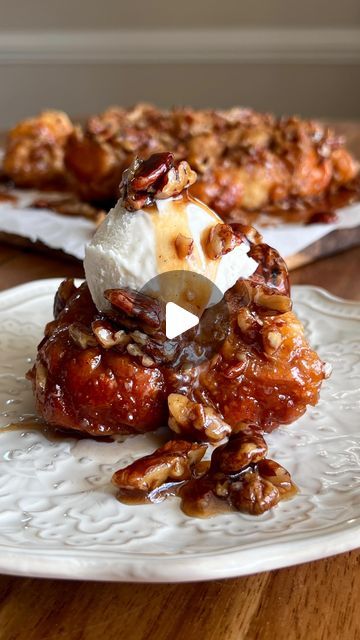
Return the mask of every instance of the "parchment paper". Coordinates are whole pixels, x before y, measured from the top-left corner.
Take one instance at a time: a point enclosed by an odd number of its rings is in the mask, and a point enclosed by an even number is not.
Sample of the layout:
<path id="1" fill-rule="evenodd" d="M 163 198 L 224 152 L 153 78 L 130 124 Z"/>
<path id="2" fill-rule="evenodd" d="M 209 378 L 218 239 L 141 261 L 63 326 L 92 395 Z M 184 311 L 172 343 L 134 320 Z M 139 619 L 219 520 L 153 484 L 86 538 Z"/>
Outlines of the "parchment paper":
<path id="1" fill-rule="evenodd" d="M 94 223 L 83 218 L 63 215 L 44 209 L 36 209 L 29 206 L 36 198 L 44 197 L 44 193 L 33 190 L 14 190 L 10 192 L 18 197 L 18 201 L 14 204 L 9 202 L 0 202 L 0 231 L 19 235 L 34 242 L 39 240 L 47 246 L 54 249 L 61 249 L 70 255 L 83 260 L 85 246 L 92 236 L 96 228 Z M 315 224 L 307 226 L 296 224 L 287 224 L 282 226 L 261 228 L 257 227 L 264 237 L 264 241 L 278 250 L 281 255 L 285 258 L 295 255 L 324 236 L 336 229 L 354 228 L 360 225 L 360 202 L 338 210 L 339 220 L 333 224 Z M 65 193 L 59 194 L 52 194 L 46 193 L 46 198 L 55 197 L 63 197 Z"/>

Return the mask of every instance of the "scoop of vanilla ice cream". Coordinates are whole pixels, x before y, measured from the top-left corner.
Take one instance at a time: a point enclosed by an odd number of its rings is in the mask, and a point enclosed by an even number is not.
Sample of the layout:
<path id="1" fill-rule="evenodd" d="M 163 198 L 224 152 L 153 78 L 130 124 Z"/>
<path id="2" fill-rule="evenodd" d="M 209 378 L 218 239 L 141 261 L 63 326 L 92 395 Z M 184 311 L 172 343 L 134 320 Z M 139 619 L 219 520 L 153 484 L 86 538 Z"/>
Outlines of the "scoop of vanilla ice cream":
<path id="1" fill-rule="evenodd" d="M 204 249 L 204 239 L 212 227 L 223 222 L 210 208 L 189 196 L 182 198 L 157 199 L 152 207 L 136 211 L 129 211 L 119 202 L 109 213 L 96 232 L 86 249 L 84 264 L 86 279 L 94 302 L 99 311 L 106 311 L 110 306 L 104 295 L 105 290 L 113 288 L 123 288 L 127 287 L 140 291 L 150 280 L 163 273 L 171 271 L 186 271 L 198 273 L 212 281 L 223 294 L 241 277 L 247 278 L 254 273 L 258 265 L 247 253 L 249 249 L 245 243 L 236 246 L 233 250 L 216 260 L 210 260 Z M 190 255 L 180 258 L 176 249 L 175 241 L 179 234 L 193 240 L 193 247 Z M 218 301 L 209 295 L 206 307 Z"/>

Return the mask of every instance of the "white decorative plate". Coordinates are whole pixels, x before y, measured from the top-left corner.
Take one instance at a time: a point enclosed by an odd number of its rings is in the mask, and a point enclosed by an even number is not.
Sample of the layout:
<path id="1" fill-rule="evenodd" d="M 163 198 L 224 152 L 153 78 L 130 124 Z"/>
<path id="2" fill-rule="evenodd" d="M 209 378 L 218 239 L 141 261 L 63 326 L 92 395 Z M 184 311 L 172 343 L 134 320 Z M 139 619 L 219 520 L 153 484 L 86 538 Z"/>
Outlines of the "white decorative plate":
<path id="1" fill-rule="evenodd" d="M 205 520 L 188 518 L 180 511 L 178 499 L 172 498 L 158 505 L 124 506 L 117 501 L 110 480 L 113 471 L 155 448 L 161 439 L 161 434 L 133 437 L 110 442 L 47 437 L 37 430 L 22 429 L 0 431 L 0 572 L 24 575 L 126 581 L 189 581 L 235 576 L 292 565 L 352 549 L 360 544 L 360 304 L 337 299 L 322 290 L 310 287 L 293 287 L 294 306 L 304 322 L 311 342 L 325 361 L 333 364 L 333 375 L 324 385 L 320 402 L 295 424 L 275 431 L 268 439 L 271 455 L 289 469 L 301 491 L 294 499 L 259 517 L 232 513 Z M 0 293 L 0 426 L 30 418 L 34 411 L 30 386 L 23 376 L 34 357 L 44 324 L 51 318 L 53 296 L 59 280 L 43 280 Z"/>

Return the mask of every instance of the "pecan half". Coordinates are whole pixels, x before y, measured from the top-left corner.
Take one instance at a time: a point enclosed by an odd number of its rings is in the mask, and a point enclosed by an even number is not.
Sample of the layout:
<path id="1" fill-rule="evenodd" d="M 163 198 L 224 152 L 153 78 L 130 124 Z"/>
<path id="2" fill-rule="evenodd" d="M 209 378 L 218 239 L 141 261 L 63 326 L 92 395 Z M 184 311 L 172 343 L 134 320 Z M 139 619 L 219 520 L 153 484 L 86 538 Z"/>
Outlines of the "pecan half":
<path id="1" fill-rule="evenodd" d="M 292 481 L 290 473 L 283 467 L 275 461 L 270 459 L 264 459 L 258 462 L 257 468 L 259 473 L 262 478 L 272 483 L 279 491 L 281 499 L 289 497 L 297 492 L 296 486 Z"/>
<path id="2" fill-rule="evenodd" d="M 121 289 L 109 289 L 104 292 L 104 296 L 111 303 L 114 308 L 129 317 L 141 322 L 154 329 L 159 329 L 164 321 L 165 315 L 165 311 L 164 306 L 159 301 L 152 297 L 135 291 L 129 288 Z"/>
<path id="3" fill-rule="evenodd" d="M 144 161 L 137 161 L 133 166 L 134 174 L 131 180 L 131 186 L 134 191 L 146 191 L 158 183 L 159 179 L 167 173 L 173 165 L 174 158 L 171 153 L 157 153 L 159 154 L 154 154 Z"/>
<path id="4" fill-rule="evenodd" d="M 155 199 L 164 199 L 178 195 L 185 189 L 191 186 L 196 180 L 196 174 L 190 167 L 186 161 L 176 162 L 172 153 L 165 152 L 154 154 L 144 161 L 136 158 L 133 163 L 123 174 L 122 181 L 120 187 L 120 195 L 123 206 L 130 210 L 138 210 L 145 206 L 151 206 Z"/>
<path id="5" fill-rule="evenodd" d="M 211 442 L 218 442 L 222 440 L 231 433 L 231 428 L 216 411 L 212 407 L 203 405 L 189 400 L 185 395 L 173 393 L 168 396 L 168 404 L 170 416 L 168 424 L 173 431 L 179 434 L 185 434 L 194 438 Z"/>
<path id="6" fill-rule="evenodd" d="M 248 255 L 258 262 L 258 267 L 254 274 L 251 276 L 251 280 L 256 283 L 265 285 L 276 290 L 280 293 L 289 296 L 290 294 L 290 285 L 287 266 L 283 259 L 276 250 L 261 242 L 252 244 Z"/>
<path id="7" fill-rule="evenodd" d="M 230 490 L 230 501 L 234 508 L 242 512 L 254 515 L 259 515 L 275 506 L 280 501 L 280 494 L 278 488 L 271 482 L 264 478 L 256 471 L 251 471 L 244 474 L 238 482 L 232 483 Z"/>
<path id="8" fill-rule="evenodd" d="M 237 474 L 250 465 L 256 463 L 265 458 L 267 451 L 267 446 L 263 436 L 259 433 L 254 432 L 250 429 L 241 432 L 225 444 L 216 448 L 213 453 L 211 460 L 211 471 L 215 472 L 219 471 L 225 474 L 230 475 Z"/>
<path id="9" fill-rule="evenodd" d="M 112 483 L 116 486 L 123 490 L 135 490 L 148 493 L 168 482 L 180 482 L 191 479 L 194 466 L 201 460 L 207 450 L 207 445 L 191 443 L 180 440 L 171 440 L 148 456 L 143 457 L 124 468 L 115 472 L 112 477 Z"/>

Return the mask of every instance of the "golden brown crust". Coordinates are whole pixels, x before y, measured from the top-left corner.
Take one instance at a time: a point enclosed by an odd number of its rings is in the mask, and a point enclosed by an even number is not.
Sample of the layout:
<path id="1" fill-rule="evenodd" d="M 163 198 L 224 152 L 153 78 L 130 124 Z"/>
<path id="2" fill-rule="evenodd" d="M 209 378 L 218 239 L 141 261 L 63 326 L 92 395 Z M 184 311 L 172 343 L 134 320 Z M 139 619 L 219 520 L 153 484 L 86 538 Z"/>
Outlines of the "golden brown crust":
<path id="1" fill-rule="evenodd" d="M 225 111 L 195 110 L 187 108 L 165 111 L 146 104 L 140 104 L 128 109 L 113 106 L 100 114 L 90 117 L 84 126 L 73 127 L 66 115 L 59 112 L 45 112 L 39 116 L 19 123 L 9 134 L 5 158 L 5 172 L 18 186 L 41 187 L 61 177 L 83 200 L 113 203 L 118 197 L 122 173 L 136 158 L 145 159 L 154 153 L 172 152 L 177 161 L 186 160 L 198 174 L 198 180 L 191 188 L 191 193 L 213 208 L 227 221 L 254 221 L 254 215 L 265 210 L 286 222 L 298 215 L 299 221 L 311 219 L 303 213 L 304 207 L 315 212 L 345 186 L 352 186 L 359 169 L 358 164 L 345 147 L 343 141 L 324 125 L 294 117 L 276 119 L 273 115 L 257 113 L 249 109 L 235 108 Z"/>
<path id="2" fill-rule="evenodd" d="M 65 178 L 64 153 L 67 140 L 73 129 L 73 125 L 65 113 L 58 111 L 44 111 L 39 116 L 27 119 L 19 123 L 8 133 L 4 163 L 4 170 L 7 176 L 11 178 L 16 185 L 23 187 L 39 188 L 53 184 L 63 183 Z"/>
<path id="3" fill-rule="evenodd" d="M 73 136 L 69 140 L 66 161 L 76 187 L 85 198 L 116 197 L 119 178 L 112 167 L 117 166 L 120 172 L 133 161 L 135 155 L 145 158 L 154 151 L 161 152 L 169 148 L 178 160 L 186 159 L 199 175 L 197 183 L 191 188 L 193 193 L 225 218 L 237 219 L 246 211 L 259 211 L 274 204 L 318 197 L 351 181 L 358 173 L 358 165 L 344 147 L 343 142 L 324 126 L 297 118 L 277 119 L 267 114 L 259 114 L 247 109 L 234 109 L 227 111 L 197 111 L 189 109 L 177 109 L 171 113 L 140 105 L 130 110 L 108 110 L 103 114 L 89 120 L 82 135 L 85 142 L 74 145 Z M 94 155 L 103 154 L 102 167 L 87 174 L 87 185 L 84 179 L 83 168 Z"/>
<path id="4" fill-rule="evenodd" d="M 170 416 L 170 426 L 178 435 L 195 440 L 217 441 L 251 424 L 268 432 L 281 424 L 291 422 L 303 414 L 308 404 L 316 404 L 324 372 L 323 363 L 307 343 L 301 323 L 291 311 L 286 266 L 276 253 L 260 242 L 260 238 L 248 228 L 236 225 L 236 235 L 254 239 L 250 249 L 260 265 L 251 279 L 239 281 L 226 295 L 230 326 L 227 337 L 212 359 L 193 369 L 191 375 L 181 369 L 179 354 L 189 349 L 195 338 L 184 335 L 173 341 L 167 341 L 164 331 L 163 311 L 152 297 L 135 295 L 131 290 L 110 290 L 105 293 L 113 308 L 105 317 L 100 315 L 93 304 L 86 284 L 74 290 L 73 284 L 62 285 L 56 300 L 56 319 L 47 326 L 44 340 L 40 343 L 36 364 L 29 376 L 32 380 L 39 413 L 51 424 L 85 431 L 95 435 L 151 430 L 165 424 Z"/>

